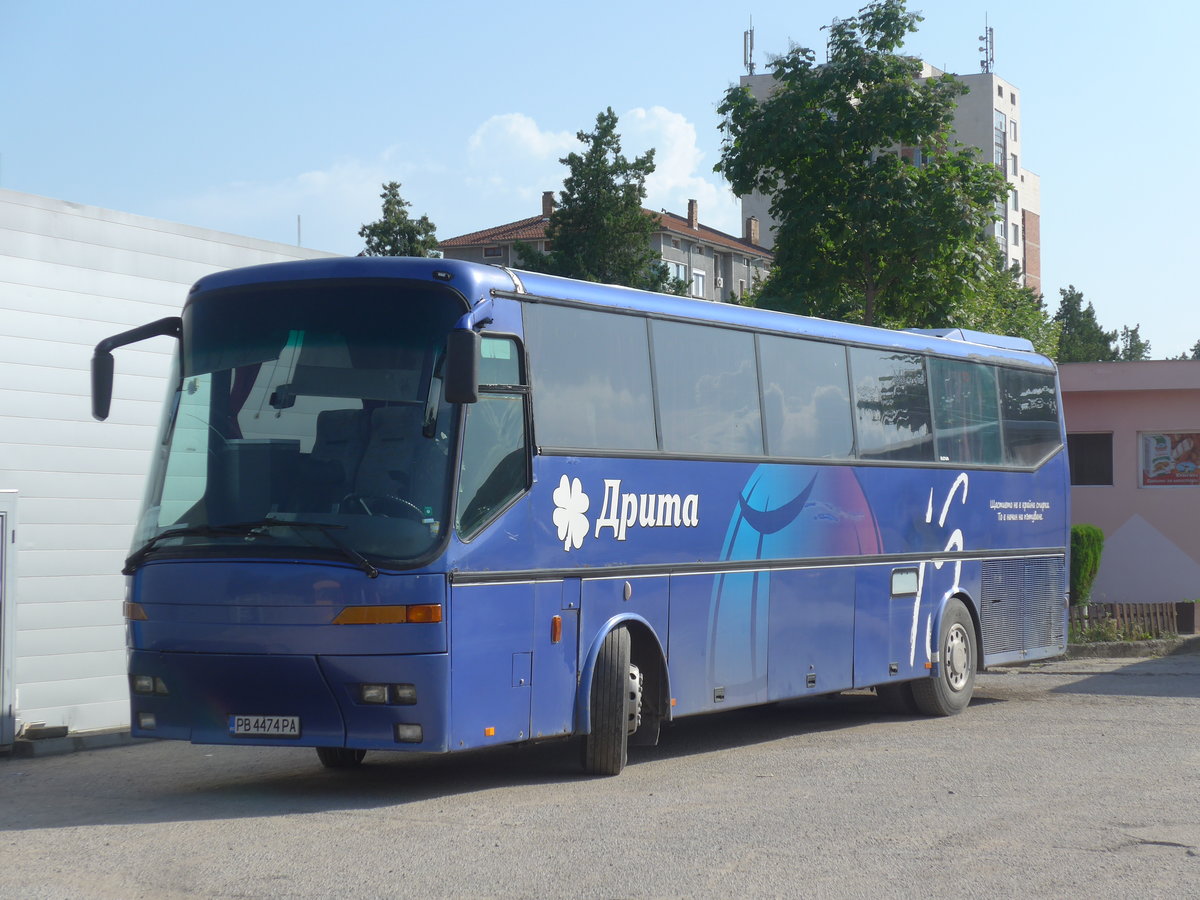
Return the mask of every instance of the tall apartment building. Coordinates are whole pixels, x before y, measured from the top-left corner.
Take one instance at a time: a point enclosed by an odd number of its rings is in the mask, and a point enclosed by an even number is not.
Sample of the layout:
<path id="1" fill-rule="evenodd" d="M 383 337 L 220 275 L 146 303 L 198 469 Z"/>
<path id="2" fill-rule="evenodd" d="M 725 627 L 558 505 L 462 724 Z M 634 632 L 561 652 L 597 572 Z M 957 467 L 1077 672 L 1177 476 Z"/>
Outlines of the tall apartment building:
<path id="1" fill-rule="evenodd" d="M 1009 265 L 1019 264 L 1026 286 L 1040 293 L 1040 177 L 1023 166 L 1020 91 L 1014 86 L 990 71 L 977 74 L 955 76 L 970 89 L 959 100 L 954 119 L 954 137 L 961 143 L 979 149 L 982 159 L 990 160 L 1003 170 L 1012 189 L 1004 209 L 998 209 L 995 234 Z M 741 198 L 743 221 L 755 216 L 762 225 L 762 244 L 769 248 L 774 246 L 774 221 L 769 212 L 770 201 L 765 195 L 755 193 Z M 772 90 L 774 77 L 770 74 L 741 76 L 740 83 L 758 100 L 764 100 Z M 922 77 L 935 77 L 946 73 L 923 62 Z"/>

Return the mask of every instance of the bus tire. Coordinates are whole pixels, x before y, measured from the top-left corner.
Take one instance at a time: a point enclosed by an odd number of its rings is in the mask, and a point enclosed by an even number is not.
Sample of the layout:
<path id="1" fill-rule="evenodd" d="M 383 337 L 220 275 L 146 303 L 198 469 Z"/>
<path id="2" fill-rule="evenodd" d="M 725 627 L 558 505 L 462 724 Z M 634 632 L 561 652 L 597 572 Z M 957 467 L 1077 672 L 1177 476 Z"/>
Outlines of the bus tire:
<path id="1" fill-rule="evenodd" d="M 626 628 L 618 627 L 606 634 L 595 664 L 590 696 L 591 730 L 584 738 L 583 753 L 583 768 L 589 775 L 614 776 L 620 774 L 626 764 L 629 735 L 636 730 L 640 717 L 642 678 L 637 668 L 631 664 L 631 636 Z"/>
<path id="2" fill-rule="evenodd" d="M 366 751 L 362 749 L 339 747 L 316 747 L 316 752 L 321 764 L 327 768 L 349 768 L 358 766 L 364 758 Z"/>
<path id="3" fill-rule="evenodd" d="M 973 621 L 964 604 L 959 599 L 950 599 L 941 618 L 938 643 L 938 668 L 936 676 L 912 682 L 913 698 L 919 711 L 927 715 L 940 716 L 954 715 L 966 708 L 972 699 L 978 656 L 978 652 Z"/>

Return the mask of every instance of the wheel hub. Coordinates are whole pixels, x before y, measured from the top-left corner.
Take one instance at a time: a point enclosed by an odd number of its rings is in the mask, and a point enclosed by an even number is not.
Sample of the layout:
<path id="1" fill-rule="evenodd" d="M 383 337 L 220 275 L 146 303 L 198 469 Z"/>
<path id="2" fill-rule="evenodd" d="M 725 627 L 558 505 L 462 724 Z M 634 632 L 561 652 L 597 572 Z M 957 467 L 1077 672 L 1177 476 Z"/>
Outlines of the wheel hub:
<path id="1" fill-rule="evenodd" d="M 955 691 L 960 691 L 966 686 L 969 676 L 971 663 L 969 648 L 969 641 L 964 627 L 956 622 L 947 633 L 945 652 L 944 656 L 947 682 L 951 689 Z"/>

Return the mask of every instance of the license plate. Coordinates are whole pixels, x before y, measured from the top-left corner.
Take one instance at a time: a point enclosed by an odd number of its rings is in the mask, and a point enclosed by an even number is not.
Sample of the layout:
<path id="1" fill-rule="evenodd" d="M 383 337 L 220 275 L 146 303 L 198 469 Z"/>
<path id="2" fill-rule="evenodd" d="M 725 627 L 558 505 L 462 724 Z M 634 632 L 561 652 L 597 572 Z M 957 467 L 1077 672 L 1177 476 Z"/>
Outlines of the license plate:
<path id="1" fill-rule="evenodd" d="M 300 734 L 300 718 L 296 716 L 267 716 L 229 715 L 229 731 L 232 736 L 298 738 Z"/>

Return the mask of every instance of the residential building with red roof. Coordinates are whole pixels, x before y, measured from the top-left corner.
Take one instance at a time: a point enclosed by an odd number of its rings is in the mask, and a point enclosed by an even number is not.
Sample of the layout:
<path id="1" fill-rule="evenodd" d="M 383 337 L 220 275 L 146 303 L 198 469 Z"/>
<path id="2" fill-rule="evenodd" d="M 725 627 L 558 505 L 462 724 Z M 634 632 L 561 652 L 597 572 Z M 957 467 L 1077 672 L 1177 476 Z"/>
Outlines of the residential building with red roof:
<path id="1" fill-rule="evenodd" d="M 772 252 L 760 245 L 757 218 L 747 219 L 744 236 L 736 237 L 699 223 L 697 200 L 689 200 L 687 216 L 644 210 L 645 214 L 658 217 L 660 226 L 651 239 L 653 249 L 667 266 L 672 277 L 685 281 L 691 286 L 691 295 L 700 299 L 727 301 L 745 294 L 757 281 L 765 279 L 773 258 Z M 549 217 L 554 208 L 554 191 L 543 193 L 542 214 L 452 238 L 438 244 L 445 258 L 519 267 L 513 246 L 518 240 L 544 252 L 551 248 L 546 233 Z"/>

